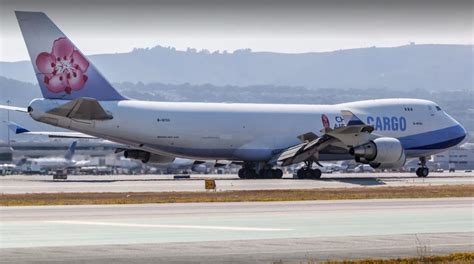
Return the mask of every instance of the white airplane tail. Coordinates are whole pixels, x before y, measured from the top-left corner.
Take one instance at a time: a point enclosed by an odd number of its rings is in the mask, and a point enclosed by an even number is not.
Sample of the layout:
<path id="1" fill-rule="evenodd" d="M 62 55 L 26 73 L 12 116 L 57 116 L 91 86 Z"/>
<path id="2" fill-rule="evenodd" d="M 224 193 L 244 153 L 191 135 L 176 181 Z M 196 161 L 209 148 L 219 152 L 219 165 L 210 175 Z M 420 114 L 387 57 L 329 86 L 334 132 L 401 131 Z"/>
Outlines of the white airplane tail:
<path id="1" fill-rule="evenodd" d="M 68 160 L 72 160 L 73 156 L 74 156 L 77 143 L 77 141 L 74 141 L 70 146 L 64 156 L 65 159 Z"/>
<path id="2" fill-rule="evenodd" d="M 56 25 L 42 12 L 30 12 L 16 11 L 15 13 L 34 68 L 35 73 L 44 98 L 51 99 L 61 99 L 70 100 L 85 97 L 93 98 L 100 101 L 121 100 L 126 99 L 119 94 L 94 66 Z"/>

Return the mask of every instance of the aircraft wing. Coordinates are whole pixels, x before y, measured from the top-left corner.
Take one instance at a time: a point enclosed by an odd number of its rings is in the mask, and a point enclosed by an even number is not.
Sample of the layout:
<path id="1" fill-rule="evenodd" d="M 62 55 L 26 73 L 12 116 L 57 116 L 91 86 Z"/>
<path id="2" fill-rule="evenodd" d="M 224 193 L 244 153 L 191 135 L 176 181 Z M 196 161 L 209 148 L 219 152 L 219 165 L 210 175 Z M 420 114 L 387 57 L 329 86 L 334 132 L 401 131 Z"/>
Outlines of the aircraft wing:
<path id="1" fill-rule="evenodd" d="M 349 110 L 344 110 L 340 112 L 344 119 L 344 126 L 333 129 L 329 127 L 324 128 L 320 137 L 311 132 L 305 134 L 297 137 L 303 142 L 297 145 L 287 148 L 273 156 L 269 163 L 275 164 L 278 163 L 285 166 L 302 162 L 308 160 L 319 161 L 319 152 L 330 146 L 334 146 L 346 148 L 348 151 L 351 146 L 363 144 L 378 136 L 371 134 L 374 129 L 371 125 L 367 125 Z"/>
<path id="2" fill-rule="evenodd" d="M 339 127 L 335 129 L 326 128 L 321 131 L 326 135 L 328 135 L 337 139 L 342 143 L 347 146 L 354 146 L 366 143 L 370 140 L 377 137 L 371 134 L 374 130 L 373 126 L 367 125 L 349 110 L 342 110 L 341 114 L 343 117 L 344 122 L 344 126 Z"/>
<path id="3" fill-rule="evenodd" d="M 32 135 L 40 135 L 47 136 L 51 138 L 66 138 L 85 139 L 97 139 L 97 137 L 95 137 L 85 134 L 78 132 L 60 132 L 38 131 L 30 131 L 27 129 L 11 121 L 8 125 L 9 129 L 15 133 L 15 134 Z"/>
<path id="4" fill-rule="evenodd" d="M 14 106 L 4 105 L 0 105 L 0 109 L 8 110 L 11 111 L 15 111 L 19 112 L 26 113 L 28 112 L 27 108 L 18 107 Z"/>

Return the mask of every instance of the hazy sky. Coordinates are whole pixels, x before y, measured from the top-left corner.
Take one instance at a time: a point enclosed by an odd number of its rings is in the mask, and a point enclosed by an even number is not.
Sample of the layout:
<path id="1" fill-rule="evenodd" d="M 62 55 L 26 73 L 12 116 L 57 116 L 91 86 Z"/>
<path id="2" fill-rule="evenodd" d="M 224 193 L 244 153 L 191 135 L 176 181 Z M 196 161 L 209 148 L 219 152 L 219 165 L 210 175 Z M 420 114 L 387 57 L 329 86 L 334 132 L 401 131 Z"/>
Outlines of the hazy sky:
<path id="1" fill-rule="evenodd" d="M 410 1 L 357 0 L 335 1 L 295 1 L 263 0 L 245 1 L 217 0 L 213 1 L 183 0 L 154 1 L 108 0 L 74 0 L 70 1 L 56 0 L 0 0 L 0 26 L 1 34 L 0 61 L 13 61 L 29 58 L 12 10 L 35 11 L 44 11 L 85 54 L 127 52 L 136 47 L 171 46 L 184 50 L 188 47 L 200 49 L 233 51 L 242 48 L 250 48 L 255 51 L 271 51 L 293 53 L 316 51 L 328 51 L 340 49 L 375 46 L 398 46 L 414 42 L 418 44 L 426 43 L 445 44 L 473 44 L 473 1 L 416 0 Z"/>

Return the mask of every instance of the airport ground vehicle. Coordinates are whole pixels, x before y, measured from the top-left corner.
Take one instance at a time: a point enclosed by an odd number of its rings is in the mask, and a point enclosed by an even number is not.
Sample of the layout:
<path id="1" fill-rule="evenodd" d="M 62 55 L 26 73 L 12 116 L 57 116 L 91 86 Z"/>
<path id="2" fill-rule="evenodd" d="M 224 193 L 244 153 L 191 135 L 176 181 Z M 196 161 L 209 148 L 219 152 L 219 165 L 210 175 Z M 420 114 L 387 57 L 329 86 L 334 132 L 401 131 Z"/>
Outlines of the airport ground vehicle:
<path id="1" fill-rule="evenodd" d="M 53 180 L 66 180 L 68 175 L 67 173 L 67 169 L 58 169 L 53 172 Z"/>
<path id="2" fill-rule="evenodd" d="M 146 162 L 167 163 L 178 157 L 200 160 L 226 160 L 242 162 L 243 166 L 239 173 L 240 178 L 281 178 L 282 170 L 272 168 L 276 165 L 286 166 L 303 162 L 305 163 L 299 174 L 307 178 L 319 178 L 321 170 L 312 168 L 313 163 L 330 160 L 344 160 L 353 159 L 359 163 L 369 165 L 373 168 L 386 169 L 403 167 L 407 158 L 419 158 L 421 164 L 415 173 L 420 177 L 426 177 L 429 171 L 426 165 L 426 157 L 459 144 L 466 136 L 466 130 L 432 101 L 413 99 L 386 99 L 354 102 L 332 105 L 300 105 L 154 102 L 133 100 L 122 96 L 113 87 L 45 14 L 38 12 L 16 12 L 17 16 L 33 65 L 44 98 L 33 100 L 27 108 L 1 106 L 6 109 L 28 113 L 34 120 L 82 133 L 83 137 L 99 137 L 126 145 L 130 148 L 124 151 L 126 156 Z"/>

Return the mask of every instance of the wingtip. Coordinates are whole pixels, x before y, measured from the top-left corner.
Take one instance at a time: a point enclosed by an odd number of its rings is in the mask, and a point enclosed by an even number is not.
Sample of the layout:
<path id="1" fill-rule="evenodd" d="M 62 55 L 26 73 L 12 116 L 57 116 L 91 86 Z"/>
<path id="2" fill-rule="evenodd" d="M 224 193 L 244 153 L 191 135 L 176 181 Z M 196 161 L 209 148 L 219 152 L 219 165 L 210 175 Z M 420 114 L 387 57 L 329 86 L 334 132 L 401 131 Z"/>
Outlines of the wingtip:
<path id="1" fill-rule="evenodd" d="M 344 122 L 344 123 L 346 126 L 357 125 L 365 125 L 365 123 L 357 116 L 351 111 L 349 110 L 341 110 L 341 114 L 343 118 Z"/>

